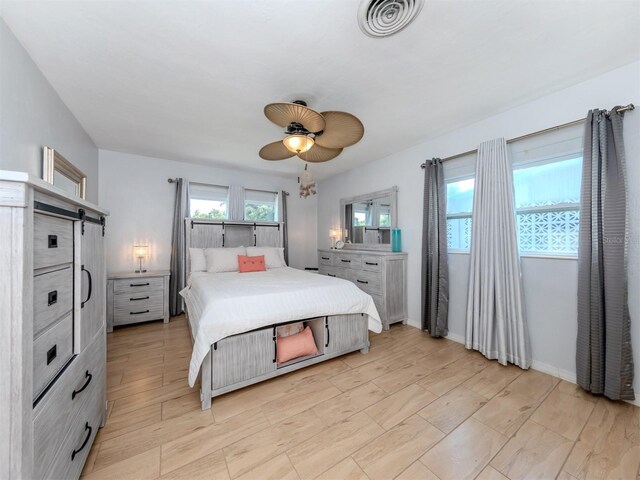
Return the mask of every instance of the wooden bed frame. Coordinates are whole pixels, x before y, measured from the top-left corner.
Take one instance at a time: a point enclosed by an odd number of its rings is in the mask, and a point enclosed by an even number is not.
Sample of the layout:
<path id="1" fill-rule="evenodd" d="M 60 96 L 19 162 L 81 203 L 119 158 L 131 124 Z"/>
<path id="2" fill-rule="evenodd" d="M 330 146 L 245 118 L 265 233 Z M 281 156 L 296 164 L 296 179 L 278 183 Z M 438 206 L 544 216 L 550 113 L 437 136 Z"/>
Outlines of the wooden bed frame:
<path id="1" fill-rule="evenodd" d="M 358 350 L 365 354 L 369 351 L 368 318 L 365 314 L 346 314 L 319 317 L 283 322 L 225 338 L 212 345 L 201 366 L 201 405 L 203 410 L 211 408 L 212 398 L 229 392 Z M 280 247 L 282 243 L 282 224 L 268 223 L 207 221 L 187 218 L 186 222 L 187 268 L 191 265 L 188 248 L 234 247 L 247 244 L 262 247 Z M 312 329 L 318 351 L 317 355 L 295 359 L 281 364 L 276 363 L 278 328 L 296 322 L 303 322 Z M 185 313 L 190 315 L 185 304 Z M 195 333 L 191 331 L 192 339 Z"/>

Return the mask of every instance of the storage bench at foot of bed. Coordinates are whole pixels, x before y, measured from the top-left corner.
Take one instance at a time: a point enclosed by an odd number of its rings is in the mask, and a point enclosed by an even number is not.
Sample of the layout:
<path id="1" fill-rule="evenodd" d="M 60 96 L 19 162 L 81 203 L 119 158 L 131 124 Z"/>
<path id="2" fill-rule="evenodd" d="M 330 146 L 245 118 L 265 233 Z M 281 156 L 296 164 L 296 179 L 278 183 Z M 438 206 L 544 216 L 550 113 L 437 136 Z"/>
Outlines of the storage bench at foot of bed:
<path id="1" fill-rule="evenodd" d="M 259 382 L 358 350 L 368 352 L 368 317 L 363 314 L 351 314 L 312 318 L 302 321 L 311 328 L 318 351 L 317 355 L 297 358 L 277 365 L 277 340 L 278 328 L 293 322 L 289 322 L 225 338 L 213 345 L 202 366 L 202 389 L 201 396 L 203 410 L 211 407 L 211 398 Z"/>

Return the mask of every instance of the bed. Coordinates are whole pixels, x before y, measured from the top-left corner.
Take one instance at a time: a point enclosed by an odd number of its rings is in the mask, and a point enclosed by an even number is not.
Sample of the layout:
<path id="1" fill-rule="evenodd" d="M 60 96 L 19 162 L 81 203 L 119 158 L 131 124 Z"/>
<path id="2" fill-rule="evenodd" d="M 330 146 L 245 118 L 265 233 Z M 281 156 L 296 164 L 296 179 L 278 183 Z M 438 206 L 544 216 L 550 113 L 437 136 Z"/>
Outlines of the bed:
<path id="1" fill-rule="evenodd" d="M 185 301 L 186 311 L 193 341 L 193 348 L 189 371 L 189 383 L 192 387 L 200 374 L 201 384 L 201 405 L 203 410 L 210 408 L 213 397 L 354 351 L 369 352 L 368 331 L 381 332 L 382 326 L 373 299 L 350 282 L 286 267 L 251 273 L 226 272 L 222 273 L 188 272 L 188 286 L 180 293 Z M 280 363 L 276 362 L 279 335 L 283 328 L 300 322 L 311 328 L 318 353 Z M 197 248 L 225 247 L 231 245 L 213 241 L 211 231 L 205 232 L 187 232 L 187 245 Z M 272 238 L 273 245 L 277 236 L 263 236 Z M 207 238 L 206 242 L 193 240 Z"/>

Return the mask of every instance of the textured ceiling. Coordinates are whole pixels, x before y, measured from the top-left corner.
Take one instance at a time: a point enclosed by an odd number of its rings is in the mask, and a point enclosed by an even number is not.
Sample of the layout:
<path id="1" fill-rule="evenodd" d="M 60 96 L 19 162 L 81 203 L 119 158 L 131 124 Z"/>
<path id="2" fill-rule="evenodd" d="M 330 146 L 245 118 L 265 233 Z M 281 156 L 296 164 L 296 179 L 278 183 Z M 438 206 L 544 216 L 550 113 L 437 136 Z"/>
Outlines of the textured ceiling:
<path id="1" fill-rule="evenodd" d="M 331 162 L 313 167 L 320 178 L 347 170 L 625 64 L 640 59 L 640 1 L 487 1 L 427 0 L 419 17 L 398 35 L 376 40 L 361 34 L 356 21 L 359 0 L 101 1 L 0 1 L 0 14 L 99 148 L 202 163 L 225 163 L 240 167 L 292 173 L 300 171 L 302 161 L 295 158 L 279 162 L 267 162 L 258 157 L 260 146 L 283 137 L 280 128 L 267 121 L 262 112 L 265 103 L 303 99 L 315 110 L 345 110 L 361 118 L 366 130 L 364 139 Z"/>

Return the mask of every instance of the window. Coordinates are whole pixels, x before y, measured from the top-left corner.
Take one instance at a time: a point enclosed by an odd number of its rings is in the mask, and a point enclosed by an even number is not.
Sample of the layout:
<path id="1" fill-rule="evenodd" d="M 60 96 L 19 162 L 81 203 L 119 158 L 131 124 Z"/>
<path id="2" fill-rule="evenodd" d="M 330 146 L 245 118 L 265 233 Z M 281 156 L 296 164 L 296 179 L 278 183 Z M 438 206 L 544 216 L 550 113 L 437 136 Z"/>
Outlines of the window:
<path id="1" fill-rule="evenodd" d="M 353 216 L 354 216 L 354 220 L 353 225 L 356 226 L 365 226 L 366 224 L 366 212 L 358 211 L 354 211 Z"/>
<path id="2" fill-rule="evenodd" d="M 472 209 L 475 178 L 468 178 L 449 182 L 446 187 L 447 231 L 447 243 L 449 249 L 466 251 L 470 250 L 471 241 Z"/>
<path id="3" fill-rule="evenodd" d="M 229 188 L 224 186 L 219 186 L 196 183 L 189 183 L 189 204 L 190 216 L 193 218 L 212 219 L 216 220 L 228 218 L 228 204 Z"/>
<path id="4" fill-rule="evenodd" d="M 266 221 L 275 222 L 278 218 L 277 212 L 278 194 L 275 192 L 271 192 L 256 190 L 251 190 L 245 189 L 244 212 L 244 219 L 252 221 Z"/>
<path id="5" fill-rule="evenodd" d="M 514 183 L 519 249 L 521 253 L 556 255 L 577 255 L 578 249 L 579 221 L 579 210 L 582 158 L 576 157 L 553 162 L 514 168 Z"/>

